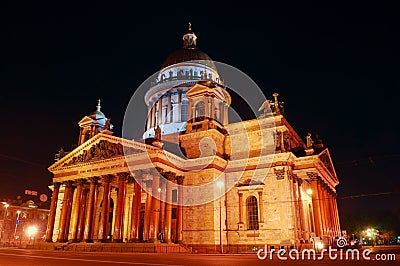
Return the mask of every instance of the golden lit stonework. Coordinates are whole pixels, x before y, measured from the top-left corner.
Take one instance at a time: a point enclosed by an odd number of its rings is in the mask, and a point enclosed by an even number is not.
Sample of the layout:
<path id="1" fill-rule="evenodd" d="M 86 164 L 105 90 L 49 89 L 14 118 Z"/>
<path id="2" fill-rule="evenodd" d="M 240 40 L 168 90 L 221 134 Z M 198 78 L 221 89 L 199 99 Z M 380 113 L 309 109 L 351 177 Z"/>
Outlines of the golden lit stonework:
<path id="1" fill-rule="evenodd" d="M 284 117 L 284 107 L 275 94 L 258 109 L 262 114 L 257 118 L 236 123 L 228 123 L 228 109 L 232 100 L 214 64 L 208 56 L 196 48 L 196 37 L 189 22 L 189 31 L 183 38 L 184 46 L 167 59 L 154 84 L 149 88 L 144 99 L 148 107 L 148 114 L 142 140 L 135 141 L 113 136 L 111 121 L 100 111 L 100 100 L 95 111 L 80 121 L 79 146 L 74 150 L 60 153 L 58 159 L 49 169 L 53 174 L 53 194 L 46 240 L 50 242 L 129 242 L 182 243 L 193 250 L 215 252 L 242 252 L 267 244 L 271 246 L 298 247 L 302 245 L 312 245 L 318 240 L 330 245 L 341 233 L 336 198 L 337 177 L 328 149 L 323 147 L 322 142 L 309 135 L 305 143 Z M 218 183 L 204 193 L 187 193 L 186 189 L 210 183 L 218 179 Z M 200 204 L 195 204 L 191 201 L 208 197 L 208 193 L 215 198 Z M 261 147 L 272 147 L 272 154 L 264 154 Z M 181 155 L 169 148 L 172 144 L 176 144 Z M 243 139 L 248 139 L 248 145 L 241 145 Z M 263 140 L 260 136 L 264 134 L 269 136 Z M 271 114 L 267 115 L 266 109 L 271 109 Z"/>

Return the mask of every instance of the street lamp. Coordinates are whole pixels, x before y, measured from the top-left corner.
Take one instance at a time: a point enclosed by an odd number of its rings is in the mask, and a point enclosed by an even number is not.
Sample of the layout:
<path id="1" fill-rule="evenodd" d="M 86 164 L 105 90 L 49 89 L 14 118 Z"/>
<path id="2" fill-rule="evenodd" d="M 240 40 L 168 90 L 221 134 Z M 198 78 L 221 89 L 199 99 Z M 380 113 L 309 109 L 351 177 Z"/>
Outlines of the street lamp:
<path id="1" fill-rule="evenodd" d="M 15 228 L 14 233 L 14 242 L 16 238 L 17 228 L 20 221 L 19 220 L 20 215 L 21 211 L 19 209 L 17 212 L 17 216 Z"/>
<path id="2" fill-rule="evenodd" d="M 220 247 L 221 255 L 223 252 L 222 235 L 222 189 L 224 185 L 224 182 L 222 181 L 218 181 L 217 184 L 220 190 L 220 199 L 219 203 L 220 217 L 220 238 L 219 236 L 220 243 Z"/>
<path id="3" fill-rule="evenodd" d="M 33 237 L 33 241 L 32 245 L 34 244 L 35 236 L 38 230 L 38 228 L 36 226 L 32 225 L 28 227 L 27 230 L 27 236 L 29 237 L 29 241 L 30 243 Z"/>

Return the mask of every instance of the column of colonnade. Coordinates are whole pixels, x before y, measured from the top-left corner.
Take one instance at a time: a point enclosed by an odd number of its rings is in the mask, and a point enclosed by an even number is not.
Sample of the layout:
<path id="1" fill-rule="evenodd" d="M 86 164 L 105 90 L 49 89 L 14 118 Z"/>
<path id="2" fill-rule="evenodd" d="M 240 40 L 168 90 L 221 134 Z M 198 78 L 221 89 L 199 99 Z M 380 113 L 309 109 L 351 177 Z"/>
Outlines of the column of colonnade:
<path id="1" fill-rule="evenodd" d="M 161 233 L 164 242 L 169 243 L 173 241 L 172 230 L 172 187 L 174 183 L 178 184 L 182 184 L 183 180 L 183 176 L 176 176 L 176 174 L 172 172 L 165 172 L 160 168 L 157 169 L 148 173 L 144 174 L 144 178 L 146 185 L 146 195 L 143 234 L 143 241 L 154 242 L 159 240 Z M 174 240 L 177 242 L 182 242 L 182 233 L 183 218 L 182 205 L 183 200 L 182 193 L 182 188 L 178 185 L 178 198 L 176 224 Z M 133 215 L 132 219 L 137 219 L 137 217 Z"/>
<path id="2" fill-rule="evenodd" d="M 310 177 L 310 186 L 312 190 L 312 200 L 313 216 L 315 228 L 315 232 L 316 236 L 322 236 L 323 234 L 323 220 L 321 210 L 321 202 L 319 197 L 318 188 L 318 176 L 315 175 Z"/>
<path id="3" fill-rule="evenodd" d="M 127 241 L 134 242 L 145 241 L 154 242 L 158 240 L 160 232 L 164 235 L 165 242 L 169 243 L 173 240 L 182 241 L 182 207 L 177 204 L 176 236 L 172 237 L 172 188 L 174 183 L 182 184 L 183 176 L 177 176 L 172 172 L 163 172 L 161 168 L 153 171 L 134 171 L 134 179 L 129 173 L 119 173 L 115 175 L 107 175 L 85 179 L 78 179 L 74 181 L 57 182 L 53 183 L 53 191 L 46 235 L 46 241 L 51 242 L 56 235 L 57 242 L 92 242 L 96 240 L 103 242 L 120 242 Z M 110 228 L 110 209 L 111 191 L 113 187 L 117 189 L 117 199 L 114 207 L 115 215 L 113 227 Z M 142 184 L 146 184 L 145 214 L 144 227 L 141 236 L 140 217 L 142 198 Z M 64 194 L 60 216 L 59 226 L 56 232 L 54 227 L 61 184 L 63 186 Z M 133 184 L 132 196 L 131 206 L 125 206 L 127 195 L 127 184 Z M 182 204 L 182 189 L 178 187 L 178 204 Z M 101 213 L 100 220 L 96 221 L 96 210 L 101 204 Z M 126 212 L 130 212 L 130 218 L 125 220 L 129 225 L 124 226 L 124 216 Z M 127 231 L 127 239 L 123 239 L 125 227 Z M 112 234 L 111 240 L 109 237 L 110 230 Z M 102 186 L 102 193 L 98 192 Z M 97 233 L 94 228 L 98 228 Z"/>
<path id="4" fill-rule="evenodd" d="M 321 187 L 321 181 L 320 177 L 318 177 L 317 182 L 317 189 L 316 193 L 318 194 L 318 199 L 320 208 L 321 222 L 322 227 L 321 236 L 323 236 L 327 234 L 327 223 L 325 205 L 325 200 L 323 192 L 323 190 Z"/>
<path id="5" fill-rule="evenodd" d="M 118 181 L 117 185 L 118 189 L 117 200 L 116 204 L 115 215 L 114 230 L 112 238 L 113 242 L 123 242 L 123 228 L 125 204 L 126 193 L 126 189 L 129 175 L 128 173 L 120 173 L 116 175 L 118 176 Z"/>
<path id="6" fill-rule="evenodd" d="M 183 100 L 182 96 L 183 92 L 181 89 L 176 92 L 178 98 L 177 102 L 173 102 L 171 98 L 174 93 L 172 92 L 168 92 L 164 95 L 160 97 L 157 101 L 150 102 L 148 109 L 148 115 L 146 123 L 146 129 L 154 128 L 158 125 L 163 124 L 174 122 L 187 122 L 182 120 L 182 115 L 181 115 Z M 210 118 L 219 120 L 225 126 L 228 122 L 228 105 L 223 102 L 218 102 L 212 97 L 204 99 L 205 111 L 205 116 Z M 192 101 L 189 98 L 188 105 L 188 119 L 194 119 L 195 113 L 195 107 Z M 171 108 L 174 103 L 176 106 L 175 108 Z M 174 114 L 175 110 L 178 114 L 176 115 Z M 167 111 L 163 112 L 163 108 Z M 164 112 L 166 115 L 165 117 L 163 116 Z"/>
<path id="7" fill-rule="evenodd" d="M 74 189 L 72 181 L 67 181 L 63 183 L 64 187 L 64 196 L 62 202 L 62 206 L 59 224 L 58 235 L 57 241 L 61 242 L 65 242 L 68 240 L 69 224 L 71 213 L 72 201 Z"/>
<path id="8" fill-rule="evenodd" d="M 339 236 L 340 234 L 340 230 L 339 217 L 338 212 L 336 208 L 336 200 L 334 191 L 326 184 L 325 183 L 323 184 L 325 199 L 325 205 L 326 213 L 328 214 L 327 218 L 328 220 L 327 224 L 328 224 L 327 234 L 331 237 Z"/>
<path id="9" fill-rule="evenodd" d="M 314 216 L 315 232 L 317 236 L 327 236 L 331 237 L 340 236 L 341 234 L 339 216 L 337 207 L 336 194 L 316 173 L 308 173 L 310 180 L 310 186 L 313 191 L 312 198 L 313 212 Z"/>
<path id="10" fill-rule="evenodd" d="M 61 183 L 57 182 L 54 182 L 53 185 L 53 190 L 51 200 L 51 204 L 48 219 L 48 223 L 46 233 L 46 240 L 47 242 L 51 242 L 53 237 L 54 227 L 56 214 L 57 206 L 59 191 Z"/>
<path id="11" fill-rule="evenodd" d="M 176 221 L 175 242 L 180 243 L 182 243 L 183 239 L 182 235 L 183 223 L 183 186 L 184 176 L 176 176 L 176 181 L 178 185 L 178 195 L 177 214 Z"/>

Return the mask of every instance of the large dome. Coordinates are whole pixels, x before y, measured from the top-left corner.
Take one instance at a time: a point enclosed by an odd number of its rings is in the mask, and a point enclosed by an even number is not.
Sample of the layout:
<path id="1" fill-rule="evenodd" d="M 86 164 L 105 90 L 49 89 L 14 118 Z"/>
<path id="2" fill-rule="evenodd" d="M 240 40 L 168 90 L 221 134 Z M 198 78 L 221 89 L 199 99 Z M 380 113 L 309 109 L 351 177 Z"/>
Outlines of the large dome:
<path id="1" fill-rule="evenodd" d="M 200 50 L 196 46 L 196 41 L 197 37 L 191 28 L 191 24 L 189 22 L 189 31 L 183 37 L 183 47 L 175 51 L 169 55 L 162 65 L 162 69 L 172 65 L 180 63 L 189 61 L 193 61 L 207 66 L 215 70 L 217 70 L 211 58 L 207 54 Z"/>
<path id="2" fill-rule="evenodd" d="M 162 65 L 162 69 L 163 68 L 179 63 L 189 61 L 193 61 L 197 62 L 201 64 L 204 64 L 216 70 L 216 68 L 211 58 L 204 52 L 196 48 L 180 48 L 169 55 Z"/>

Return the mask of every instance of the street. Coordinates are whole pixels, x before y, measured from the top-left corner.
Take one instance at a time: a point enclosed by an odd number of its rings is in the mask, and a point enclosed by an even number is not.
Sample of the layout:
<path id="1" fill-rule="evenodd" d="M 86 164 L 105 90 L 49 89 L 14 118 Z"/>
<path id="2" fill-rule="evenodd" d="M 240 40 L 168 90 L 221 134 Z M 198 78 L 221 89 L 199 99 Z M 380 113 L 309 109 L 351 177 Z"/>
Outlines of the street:
<path id="1" fill-rule="evenodd" d="M 79 265 L 94 265 L 98 266 L 115 265 L 153 265 L 157 266 L 168 265 L 265 265 L 312 265 L 316 264 L 333 265 L 397 265 L 400 258 L 398 254 L 396 256 L 396 261 L 380 261 L 372 260 L 376 257 L 371 254 L 371 261 L 339 261 L 341 260 L 331 261 L 327 256 L 321 261 L 310 261 L 306 260 L 298 261 L 291 260 L 281 261 L 275 256 L 273 259 L 259 260 L 256 254 L 211 255 L 191 254 L 173 254 L 151 253 L 84 253 L 70 252 L 29 250 L 15 249 L 0 249 L 0 266 L 48 266 Z"/>

